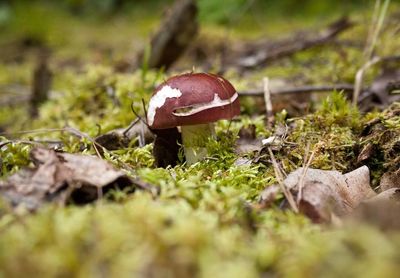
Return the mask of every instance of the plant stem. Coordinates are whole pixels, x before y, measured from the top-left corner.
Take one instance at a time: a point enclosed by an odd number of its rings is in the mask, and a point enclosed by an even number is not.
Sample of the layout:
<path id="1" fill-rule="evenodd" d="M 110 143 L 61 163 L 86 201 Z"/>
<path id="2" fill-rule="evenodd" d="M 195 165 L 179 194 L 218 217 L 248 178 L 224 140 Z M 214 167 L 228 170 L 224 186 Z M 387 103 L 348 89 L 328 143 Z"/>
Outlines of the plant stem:
<path id="1" fill-rule="evenodd" d="M 206 143 L 210 137 L 215 137 L 214 123 L 208 123 L 210 124 L 205 124 L 185 126 L 181 126 L 182 139 L 186 160 L 188 165 L 192 165 L 202 159 L 207 155 Z"/>

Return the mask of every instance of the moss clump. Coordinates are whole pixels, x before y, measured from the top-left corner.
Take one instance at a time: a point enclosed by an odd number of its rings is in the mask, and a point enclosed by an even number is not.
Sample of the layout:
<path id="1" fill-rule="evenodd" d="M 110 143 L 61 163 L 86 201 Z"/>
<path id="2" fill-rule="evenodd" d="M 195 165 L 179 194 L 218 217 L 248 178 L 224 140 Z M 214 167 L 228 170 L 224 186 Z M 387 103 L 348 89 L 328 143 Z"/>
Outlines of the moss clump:
<path id="1" fill-rule="evenodd" d="M 80 207 L 71 206 L 63 209 L 48 207 L 35 215 L 21 215 L 7 220 L 2 217 L 0 244 L 11 248 L 0 248 L 0 274 L 17 276 L 31 274 L 50 276 L 66 275 L 71 276 L 105 275 L 112 276 L 206 276 L 257 277 L 262 274 L 299 277 L 316 276 L 335 276 L 343 272 L 356 276 L 371 273 L 390 275 L 399 270 L 396 261 L 400 244 L 399 238 L 392 234 L 383 234 L 373 229 L 362 226 L 345 228 L 339 231 L 322 231 L 318 227 L 311 225 L 302 217 L 276 211 L 265 211 L 253 219 L 257 227 L 255 231 L 247 227 L 246 213 L 235 214 L 235 222 L 228 225 L 222 221 L 217 209 L 209 210 L 203 207 L 194 208 L 181 199 L 153 200 L 148 195 L 138 194 L 122 203 L 105 203 L 92 206 Z M 364 268 L 367 261 L 369 268 Z M 23 262 L 24 268 L 20 267 Z"/>
<path id="2" fill-rule="evenodd" d="M 362 122 L 361 117 L 357 109 L 351 106 L 342 93 L 333 92 L 322 104 L 321 106 L 315 113 L 302 117 L 287 119 L 280 117 L 275 128 L 276 132 L 280 133 L 281 143 L 276 151 L 276 158 L 281 163 L 283 170 L 287 173 L 305 165 L 305 158 L 313 155 L 310 167 L 319 169 L 332 170 L 347 171 L 353 168 L 355 155 L 353 149 L 357 141 L 360 128 Z M 271 162 L 267 162 L 267 165 L 271 166 Z M 266 153 L 268 160 L 270 156 Z"/>
<path id="3" fill-rule="evenodd" d="M 379 114 L 373 113 L 366 115 L 366 119 L 373 119 L 366 122 L 359 141 L 358 162 L 367 165 L 372 171 L 372 182 L 375 187 L 379 185 L 380 179 L 385 172 L 397 172 L 400 161 L 400 103 L 394 103 L 383 112 Z"/>

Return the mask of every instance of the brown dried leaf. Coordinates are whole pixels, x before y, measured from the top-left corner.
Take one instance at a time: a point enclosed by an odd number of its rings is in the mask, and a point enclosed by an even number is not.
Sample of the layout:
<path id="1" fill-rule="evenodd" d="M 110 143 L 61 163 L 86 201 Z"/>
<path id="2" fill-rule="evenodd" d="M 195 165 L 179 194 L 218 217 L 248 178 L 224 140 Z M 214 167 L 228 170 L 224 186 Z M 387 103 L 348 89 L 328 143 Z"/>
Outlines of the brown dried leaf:
<path id="1" fill-rule="evenodd" d="M 351 221 L 361 222 L 365 222 L 379 227 L 384 230 L 400 230 L 400 188 L 393 188 L 385 191 L 372 198 L 365 201 L 361 203 L 359 207 L 347 218 Z"/>
<path id="2" fill-rule="evenodd" d="M 114 187 L 123 189 L 136 183 L 121 171 L 116 169 L 109 163 L 97 157 L 87 155 L 83 155 L 64 153 L 58 153 L 53 150 L 42 148 L 34 148 L 30 154 L 35 165 L 35 168 L 26 168 L 12 175 L 6 180 L 0 182 L 0 193 L 15 206 L 22 205 L 30 210 L 34 210 L 46 202 L 51 201 L 63 204 L 68 202 L 85 203 L 93 201 L 99 197 L 99 193 L 106 192 Z"/>
<path id="3" fill-rule="evenodd" d="M 280 187 L 277 185 L 270 185 L 272 186 L 268 186 L 264 189 L 260 195 L 259 203 L 260 207 L 265 208 L 267 208 L 271 206 L 276 199 L 278 195 L 280 192 Z"/>
<path id="4" fill-rule="evenodd" d="M 315 222 L 330 222 L 333 215 L 340 216 L 350 212 L 360 204 L 364 200 L 376 195 L 376 193 L 370 188 L 369 175 L 369 169 L 364 166 L 344 175 L 337 171 L 330 171 L 314 169 L 308 169 L 304 174 L 304 169 L 300 168 L 290 174 L 284 181 L 284 185 L 295 195 L 299 194 L 299 184 L 302 183 L 302 194 L 299 200 L 299 210 Z"/>
<path id="5" fill-rule="evenodd" d="M 397 171 L 391 172 L 392 171 L 387 172 L 381 177 L 380 184 L 380 190 L 383 191 L 393 188 L 400 188 L 400 167 Z"/>
<path id="6" fill-rule="evenodd" d="M 139 138 L 138 146 L 142 146 L 146 144 L 151 143 L 154 139 L 154 135 L 146 125 L 140 121 L 135 122 L 137 123 L 131 124 L 128 128 L 124 128 L 112 130 L 95 138 L 95 142 L 108 150 L 115 150 L 127 147 L 132 140 L 136 138 Z"/>
<path id="7" fill-rule="evenodd" d="M 247 127 L 242 127 L 240 130 L 238 135 L 239 137 L 236 142 L 236 153 L 240 155 L 240 154 L 244 154 L 253 152 L 260 151 L 262 147 L 262 143 L 261 140 L 256 137 L 256 126 L 252 124 Z"/>

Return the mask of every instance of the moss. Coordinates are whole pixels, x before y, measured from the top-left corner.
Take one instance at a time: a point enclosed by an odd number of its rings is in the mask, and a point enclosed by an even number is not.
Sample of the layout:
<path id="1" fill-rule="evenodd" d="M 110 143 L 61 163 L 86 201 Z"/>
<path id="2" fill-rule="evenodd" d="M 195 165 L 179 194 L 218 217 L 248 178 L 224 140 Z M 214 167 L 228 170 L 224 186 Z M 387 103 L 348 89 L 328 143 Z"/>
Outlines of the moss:
<path id="1" fill-rule="evenodd" d="M 23 143 L 10 143 L 0 148 L 0 176 L 5 176 L 13 173 L 17 171 L 22 167 L 26 166 L 30 163 L 30 159 L 29 155 L 32 145 L 27 144 Z M 0 145 L 2 145 L 9 140 L 4 137 L 0 137 Z"/>
<path id="2" fill-rule="evenodd" d="M 322 231 L 317 227 L 311 225 L 301 217 L 272 211 L 262 213 L 257 220 L 258 230 L 254 233 L 244 228 L 240 223 L 227 225 L 221 223 L 217 212 L 206 211 L 202 208 L 193 209 L 181 200 L 164 200 L 154 201 L 148 196 L 139 194 L 121 204 L 105 203 L 101 205 L 60 209 L 51 207 L 42 210 L 40 214 L 22 216 L 11 225 L 1 227 L 2 233 L 0 240 L 2 246 L 12 244 L 13 248 L 9 249 L 2 248 L 0 252 L 0 268 L 3 274 L 25 275 L 28 273 L 53 276 L 64 275 L 83 276 L 105 274 L 112 276 L 151 275 L 192 276 L 197 274 L 201 276 L 229 274 L 234 277 L 251 276 L 257 277 L 261 273 L 277 275 L 303 277 L 310 276 L 335 276 L 341 271 L 353 275 L 365 274 L 365 262 L 368 262 L 368 273 L 384 274 L 389 275 L 398 272 L 396 256 L 400 241 L 394 236 L 380 233 L 373 229 L 363 226 L 347 228 L 340 231 Z M 237 215 L 234 219 L 241 219 L 246 216 Z"/>
<path id="3" fill-rule="evenodd" d="M 161 194 L 156 198 L 140 190 L 132 194 L 112 190 L 110 199 L 82 207 L 73 205 L 62 207 L 50 204 L 33 214 L 18 210 L 13 212 L 4 202 L 0 204 L 0 276 L 208 276 L 252 277 L 267 276 L 309 277 L 318 276 L 376 276 L 389 277 L 398 272 L 400 239 L 398 231 L 387 232 L 359 223 L 338 228 L 313 225 L 302 216 L 278 208 L 259 210 L 256 206 L 260 192 L 267 186 L 276 182 L 269 155 L 263 152 L 246 155 L 255 159 L 253 164 L 245 166 L 235 165 L 238 155 L 233 151 L 239 128 L 255 124 L 257 138 L 266 138 L 281 130 L 287 130 L 282 145 L 274 149 L 276 159 L 286 173 L 304 165 L 304 156 L 315 153 L 310 167 L 346 171 L 355 167 L 359 149 L 371 142 L 381 150 L 368 162 L 376 181 L 387 170 L 398 164 L 398 138 L 399 134 L 398 103 L 386 111 L 362 115 L 337 91 L 313 98 L 313 112 L 294 118 L 283 110 L 276 116 L 277 122 L 274 128 L 266 129 L 264 115 L 253 116 L 259 109 L 253 99 L 243 105 L 243 115 L 233 121 L 219 121 L 216 126 L 218 140 L 207 141 L 209 157 L 191 166 L 183 164 L 165 169 L 153 167 L 152 144 L 139 148 L 133 140 L 127 148 L 104 152 L 105 159 L 127 172 L 161 188 Z M 143 68 L 131 73 L 115 73 L 114 62 L 144 44 L 141 39 L 157 20 L 151 17 L 141 21 L 139 12 L 133 17 L 110 18 L 105 24 L 87 18 L 82 22 L 65 14 L 50 20 L 55 25 L 48 29 L 39 25 L 19 30 L 15 35 L 34 34 L 54 48 L 53 67 L 55 78 L 50 100 L 41 106 L 39 118 L 30 120 L 25 105 L 3 108 L 0 113 L 0 126 L 8 132 L 24 129 L 38 129 L 30 134 L 7 134 L 7 139 L 40 140 L 59 140 L 66 152 L 94 154 L 91 138 L 113 129 L 127 126 L 135 118 L 130 106 L 143 115 L 141 99 L 148 100 L 155 84 L 167 76 L 163 72 Z M 239 90 L 259 87 L 263 76 L 287 81 L 290 85 L 353 82 L 355 73 L 364 62 L 359 46 L 338 45 L 318 47 L 294 55 L 242 76 L 236 70 L 225 73 Z M 4 178 L 30 163 L 29 154 L 31 146 L 16 141 L 0 149 L 1 177 Z M 17 84 L 29 85 L 32 62 L 29 57 L 19 63 L 0 64 L 0 84 Z M 274 22 L 266 32 L 274 37 L 294 28 L 311 24 L 300 19 L 293 19 L 282 23 Z M 398 41 L 395 36 L 388 36 L 396 29 L 390 25 L 383 33 L 384 45 L 377 50 L 380 55 L 388 55 L 397 49 Z M 366 31 L 365 26 L 361 24 L 340 38 L 363 41 Z M 232 41 L 257 35 L 260 30 L 243 34 L 239 28 L 232 31 Z M 212 25 L 202 29 L 217 39 L 225 38 L 221 27 L 211 30 Z M 59 128 L 71 126 L 88 136 L 83 138 Z M 191 68 L 194 61 L 187 57 L 181 62 L 182 68 Z M 367 71 L 366 82 L 370 82 L 379 70 Z M 139 42 L 132 47 L 125 37 L 135 38 Z M 16 27 L 9 26 L 5 36 L 11 36 Z M 35 22 L 42 10 L 32 9 Z M 365 13 L 357 13 L 353 18 L 363 20 Z M 113 32 L 112 26 L 117 26 L 121 32 Z M 372 120 L 379 120 L 374 125 L 366 124 Z M 116 35 L 113 40 L 104 33 Z M 93 42 L 105 48 L 93 47 Z M 63 28 L 57 29 L 63 19 Z M 369 126 L 371 134 L 364 129 Z M 141 25 L 138 30 L 132 26 Z"/>

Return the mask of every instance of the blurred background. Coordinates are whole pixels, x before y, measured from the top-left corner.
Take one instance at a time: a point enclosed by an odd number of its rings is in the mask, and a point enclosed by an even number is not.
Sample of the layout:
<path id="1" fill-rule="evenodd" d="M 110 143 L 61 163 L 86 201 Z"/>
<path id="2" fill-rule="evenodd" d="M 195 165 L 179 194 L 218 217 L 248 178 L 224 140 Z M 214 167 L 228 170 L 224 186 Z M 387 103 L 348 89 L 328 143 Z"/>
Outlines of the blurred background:
<path id="1" fill-rule="evenodd" d="M 14 47 L 25 47 L 48 46 L 60 59 L 75 58 L 87 59 L 96 62 L 98 58 L 103 63 L 126 58 L 144 47 L 149 41 L 150 36 L 155 32 L 167 9 L 172 5 L 174 1 L 146 0 L 63 0 L 59 1 L 33 0 L 21 0 L 17 1 L 4 0 L 0 2 L 0 34 L 1 62 L 17 61 L 21 56 L 23 50 Z M 219 38 L 228 36 L 240 39 L 254 39 L 262 36 L 277 37 L 281 36 L 293 29 L 296 24 L 303 28 L 326 22 L 340 15 L 346 15 L 355 11 L 359 12 L 373 10 L 374 1 L 355 0 L 351 1 L 336 1 L 332 0 L 318 1 L 308 0 L 304 1 L 286 0 L 279 1 L 267 0 L 228 0 L 224 1 L 206 0 L 197 0 L 197 4 L 200 33 L 211 38 L 205 43 L 210 46 L 220 43 Z"/>
<path id="2" fill-rule="evenodd" d="M 49 120 L 49 115 L 54 115 L 54 109 L 63 109 L 58 104 L 48 111 L 39 109 L 42 103 L 69 95 L 75 97 L 90 98 L 84 93 L 89 89 L 104 90 L 98 94 L 112 94 L 113 90 L 120 94 L 120 102 L 124 102 L 124 97 L 141 107 L 141 98 L 148 99 L 155 85 L 172 74 L 190 71 L 208 71 L 222 74 L 232 82 L 239 91 L 258 90 L 262 88 L 261 78 L 269 76 L 271 89 L 309 85 L 352 84 L 357 70 L 368 60 L 366 47 L 376 24 L 374 14 L 381 15 L 384 20 L 374 46 L 368 55 L 394 56 L 399 48 L 399 1 L 333 0 L 318 1 L 272 0 L 182 0 L 178 1 L 142 0 L 0 0 L 0 129 L 4 130 L 33 124 L 29 121 L 37 117 Z M 278 112 L 285 108 L 292 115 L 303 114 L 313 109 L 311 96 L 307 94 L 291 105 L 286 97 L 274 103 L 274 111 Z M 264 104 L 257 99 L 243 99 L 242 104 L 244 113 L 262 112 Z M 130 81 L 124 80 L 129 84 L 129 94 L 118 87 L 121 83 L 118 74 L 135 77 Z M 365 80 L 370 83 L 381 71 L 372 70 L 366 74 Z M 127 118 L 105 128 L 122 126 L 129 122 Z M 60 125 L 60 117 L 51 124 Z M 136 100 L 131 91 L 138 92 Z M 84 88 L 80 87 L 84 82 L 89 84 Z M 72 116 L 65 111 L 64 118 Z M 92 109 L 87 114 L 94 115 Z"/>

